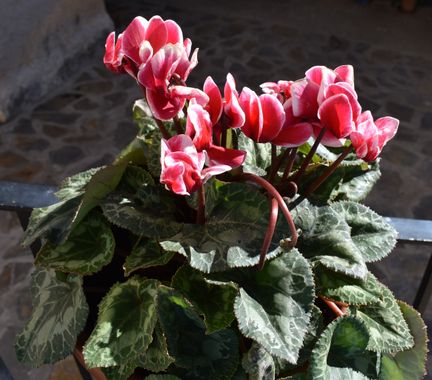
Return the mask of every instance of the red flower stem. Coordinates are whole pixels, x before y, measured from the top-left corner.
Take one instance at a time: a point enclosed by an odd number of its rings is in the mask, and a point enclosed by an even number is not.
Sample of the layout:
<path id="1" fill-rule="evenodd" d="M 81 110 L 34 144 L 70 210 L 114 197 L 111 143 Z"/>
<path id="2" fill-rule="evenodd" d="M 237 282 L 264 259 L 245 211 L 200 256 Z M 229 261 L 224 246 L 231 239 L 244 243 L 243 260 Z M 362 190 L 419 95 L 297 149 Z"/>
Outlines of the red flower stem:
<path id="1" fill-rule="evenodd" d="M 277 172 L 279 169 L 282 163 L 287 157 L 289 153 L 290 149 L 286 149 L 283 154 L 279 156 L 275 161 L 272 156 L 272 164 L 270 170 L 268 181 L 272 183 L 274 179 L 277 174 Z M 272 154 L 273 152 L 273 148 L 274 146 L 272 144 Z"/>
<path id="2" fill-rule="evenodd" d="M 260 270 L 264 267 L 266 256 L 272 240 L 277 222 L 279 207 L 277 200 L 275 198 L 271 198 L 271 208 L 269 222 L 266 232 L 264 240 L 260 253 L 260 257 L 258 267 Z"/>
<path id="3" fill-rule="evenodd" d="M 282 182 L 284 182 L 288 177 L 292 169 L 297 152 L 297 148 L 291 148 L 290 151 L 288 159 L 288 162 L 285 168 L 282 178 Z"/>
<path id="4" fill-rule="evenodd" d="M 272 144 L 271 147 L 271 161 L 272 167 L 276 164 L 277 154 L 276 146 Z"/>
<path id="5" fill-rule="evenodd" d="M 197 224 L 205 225 L 205 192 L 204 185 L 202 185 L 198 190 L 198 201 L 197 220 Z"/>
<path id="6" fill-rule="evenodd" d="M 164 139 L 169 139 L 171 137 L 167 130 L 166 129 L 162 121 L 156 118 L 154 118 L 161 132 Z"/>
<path id="7" fill-rule="evenodd" d="M 324 135 L 326 129 L 322 128 L 313 145 L 304 160 L 299 170 L 294 174 L 290 180 L 298 184 L 299 180 L 305 171 L 307 167 L 312 159 Z"/>
<path id="8" fill-rule="evenodd" d="M 297 231 L 294 222 L 287 206 L 285 202 L 280 194 L 274 187 L 274 186 L 264 179 L 258 176 L 251 173 L 244 173 L 240 176 L 240 180 L 245 181 L 249 181 L 254 183 L 264 188 L 269 194 L 273 198 L 277 200 L 278 204 L 282 211 L 290 229 L 291 237 L 290 246 L 293 247 L 296 245 L 298 237 Z"/>
<path id="9" fill-rule="evenodd" d="M 221 143 L 220 145 L 225 148 L 226 148 L 227 138 L 227 130 L 225 127 L 221 133 Z"/>
<path id="10" fill-rule="evenodd" d="M 184 131 L 181 125 L 180 118 L 179 120 L 178 116 L 174 116 L 173 120 L 175 129 L 176 129 L 177 134 L 184 134 Z"/>
<path id="11" fill-rule="evenodd" d="M 345 148 L 345 149 L 335 161 L 327 168 L 325 172 L 310 185 L 307 189 L 304 194 L 304 197 L 307 197 L 315 191 L 336 169 L 339 165 L 344 159 L 351 151 L 353 146 L 349 146 Z"/>
<path id="12" fill-rule="evenodd" d="M 338 316 L 336 317 L 341 317 L 345 315 L 345 314 L 336 304 L 336 303 L 320 295 L 319 298 L 324 301 L 329 308 Z"/>

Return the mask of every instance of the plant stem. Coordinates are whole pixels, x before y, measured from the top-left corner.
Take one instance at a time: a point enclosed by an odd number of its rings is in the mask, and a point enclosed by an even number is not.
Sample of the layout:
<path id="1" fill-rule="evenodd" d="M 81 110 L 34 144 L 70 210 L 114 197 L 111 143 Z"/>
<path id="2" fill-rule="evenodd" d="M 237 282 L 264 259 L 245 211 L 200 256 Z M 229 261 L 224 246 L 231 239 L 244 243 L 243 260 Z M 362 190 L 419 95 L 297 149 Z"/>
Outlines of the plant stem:
<path id="1" fill-rule="evenodd" d="M 173 120 L 175 129 L 176 129 L 177 134 L 184 134 L 184 131 L 181 125 L 180 120 L 178 117 L 179 116 L 174 116 Z"/>
<path id="2" fill-rule="evenodd" d="M 319 298 L 324 301 L 329 308 L 338 316 L 336 317 L 341 317 L 345 315 L 345 314 L 336 304 L 336 303 L 320 295 Z"/>
<path id="3" fill-rule="evenodd" d="M 227 130 L 225 127 L 221 133 L 221 142 L 220 146 L 224 147 L 225 148 L 226 148 L 227 138 Z"/>
<path id="4" fill-rule="evenodd" d="M 268 181 L 272 183 L 274 179 L 277 174 L 277 172 L 280 167 L 282 163 L 287 157 L 290 151 L 290 149 L 285 150 L 283 154 L 278 157 L 278 158 L 274 160 L 273 157 L 273 148 L 274 146 L 272 144 L 272 164 L 270 170 Z"/>
<path id="5" fill-rule="evenodd" d="M 324 135 L 326 129 L 322 128 L 313 145 L 304 160 L 300 168 L 294 175 L 290 180 L 297 183 L 298 185 L 300 177 L 302 176 L 313 157 Z"/>
<path id="6" fill-rule="evenodd" d="M 335 161 L 327 168 L 325 172 L 312 183 L 307 189 L 304 194 L 304 197 L 308 197 L 314 191 L 332 174 L 347 155 L 351 152 L 353 146 L 349 146 L 345 148 L 345 149 Z"/>
<path id="7" fill-rule="evenodd" d="M 271 165 L 272 167 L 276 164 L 277 154 L 276 146 L 272 144 L 271 145 Z"/>
<path id="8" fill-rule="evenodd" d="M 251 173 L 243 173 L 239 178 L 240 180 L 245 181 L 249 181 L 259 185 L 265 189 L 273 199 L 274 198 L 277 200 L 278 204 L 282 211 L 290 229 L 291 235 L 289 247 L 293 247 L 296 245 L 298 237 L 297 231 L 294 222 L 287 206 L 285 202 L 280 194 L 274 187 L 274 186 L 264 179 L 258 176 Z"/>
<path id="9" fill-rule="evenodd" d="M 258 267 L 260 270 L 264 267 L 266 256 L 272 240 L 277 222 L 279 207 L 277 200 L 275 198 L 271 198 L 271 208 L 269 222 L 263 244 L 260 253 L 260 257 Z"/>
<path id="10" fill-rule="evenodd" d="M 202 185 L 198 190 L 198 201 L 197 220 L 197 224 L 205 225 L 205 192 L 204 185 Z"/>
<path id="11" fill-rule="evenodd" d="M 154 118 L 161 132 L 164 139 L 169 139 L 171 137 L 167 130 L 166 129 L 162 121 L 156 118 Z"/>
<path id="12" fill-rule="evenodd" d="M 291 148 L 289 153 L 288 162 L 285 168 L 281 181 L 284 182 L 288 177 L 292 169 L 297 152 L 297 148 Z"/>

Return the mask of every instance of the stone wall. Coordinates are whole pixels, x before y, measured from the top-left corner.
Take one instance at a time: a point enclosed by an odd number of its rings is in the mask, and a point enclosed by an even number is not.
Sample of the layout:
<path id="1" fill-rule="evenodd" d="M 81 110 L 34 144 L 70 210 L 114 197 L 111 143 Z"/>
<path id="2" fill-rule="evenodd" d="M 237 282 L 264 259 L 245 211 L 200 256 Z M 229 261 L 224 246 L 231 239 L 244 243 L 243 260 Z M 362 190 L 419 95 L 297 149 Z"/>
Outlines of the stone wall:
<path id="1" fill-rule="evenodd" d="M 105 10 L 103 0 L 30 0 L 2 0 L 0 30 L 0 123 L 5 121 L 25 103 L 33 101 L 46 94 L 57 85 L 72 75 L 76 66 L 88 50 L 92 48 L 96 41 L 100 42 L 113 27 L 112 22 Z"/>

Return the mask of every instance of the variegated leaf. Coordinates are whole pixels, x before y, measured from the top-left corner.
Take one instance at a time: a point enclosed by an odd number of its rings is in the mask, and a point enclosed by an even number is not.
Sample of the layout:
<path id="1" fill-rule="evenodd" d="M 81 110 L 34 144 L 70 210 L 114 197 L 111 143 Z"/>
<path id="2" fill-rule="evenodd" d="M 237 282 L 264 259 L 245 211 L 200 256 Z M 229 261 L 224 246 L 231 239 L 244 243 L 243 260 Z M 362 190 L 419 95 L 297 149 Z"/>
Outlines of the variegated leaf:
<path id="1" fill-rule="evenodd" d="M 114 253 L 115 243 L 114 237 L 108 224 L 103 216 L 96 212 L 92 212 L 73 230 L 66 241 L 60 245 L 56 246 L 49 242 L 45 243 L 38 253 L 35 261 L 36 265 L 40 265 L 45 267 L 67 272 L 77 273 L 82 275 L 86 275 L 97 272 L 111 261 Z"/>
<path id="2" fill-rule="evenodd" d="M 64 358 L 73 352 L 78 334 L 82 331 L 85 325 L 88 313 L 88 306 L 82 288 L 82 278 L 77 275 L 56 274 L 54 270 L 37 269 L 32 275 L 31 291 L 33 300 L 33 312 L 23 331 L 17 336 L 15 347 L 18 360 L 29 363 L 33 366 L 38 366 L 48 363 L 54 363 Z"/>
<path id="3" fill-rule="evenodd" d="M 194 268 L 207 273 L 222 271 L 237 267 L 253 266 L 258 264 L 262 244 L 267 229 L 269 212 L 269 201 L 265 196 L 255 189 L 248 185 L 239 183 L 233 183 L 220 187 L 219 196 L 212 213 L 207 220 L 205 225 L 185 224 L 179 233 L 160 242 L 161 246 L 168 251 L 173 251 L 181 254 L 188 258 L 190 265 Z M 279 244 L 281 240 L 290 236 L 289 229 L 284 219 L 279 218 L 273 239 L 266 257 L 270 259 L 276 257 L 286 251 Z"/>
<path id="4" fill-rule="evenodd" d="M 127 282 L 120 284 L 115 284 L 100 303 L 98 320 L 94 329 L 84 347 L 83 352 L 86 363 L 89 367 L 99 367 L 118 366 L 139 357 L 147 348 L 152 340 L 153 331 L 157 321 L 157 314 L 156 309 L 158 289 L 158 281 L 151 279 L 147 280 L 132 276 Z"/>

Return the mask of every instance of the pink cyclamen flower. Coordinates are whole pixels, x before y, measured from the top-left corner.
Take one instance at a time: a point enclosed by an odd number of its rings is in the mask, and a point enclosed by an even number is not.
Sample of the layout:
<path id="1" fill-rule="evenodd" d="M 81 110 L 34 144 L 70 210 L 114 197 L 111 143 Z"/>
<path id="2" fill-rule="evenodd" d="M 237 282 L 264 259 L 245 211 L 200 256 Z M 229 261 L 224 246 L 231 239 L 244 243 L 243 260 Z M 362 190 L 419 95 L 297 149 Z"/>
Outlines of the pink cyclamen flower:
<path id="1" fill-rule="evenodd" d="M 224 113 L 226 118 L 225 128 L 239 128 L 244 124 L 245 120 L 245 116 L 244 112 L 240 106 L 238 98 L 238 93 L 236 89 L 236 84 L 234 78 L 229 72 L 227 75 L 226 82 L 224 89 Z"/>
<path id="2" fill-rule="evenodd" d="M 208 103 L 209 98 L 203 91 L 185 86 L 185 82 L 190 72 L 197 65 L 196 51 L 189 60 L 187 50 L 182 44 L 176 44 L 167 44 L 156 53 L 138 73 L 138 81 L 146 90 L 146 96 L 150 107 L 155 117 L 161 120 L 168 120 L 176 116 L 183 107 L 187 99 L 195 98 L 199 103 L 204 104 Z"/>
<path id="3" fill-rule="evenodd" d="M 149 59 L 161 49 L 165 45 L 169 43 L 176 44 L 176 43 L 189 44 L 189 42 L 184 41 L 182 32 L 180 28 L 174 21 L 170 20 L 165 21 L 159 16 L 153 16 L 150 20 L 140 17 L 135 17 L 125 30 L 125 31 L 118 36 L 117 43 L 115 40 L 115 32 L 110 33 L 106 42 L 106 50 L 104 58 L 104 62 L 108 69 L 116 73 L 125 72 L 136 78 L 138 72 L 141 67 L 147 63 Z"/>
<path id="4" fill-rule="evenodd" d="M 284 103 L 287 98 L 288 100 L 291 96 L 291 87 L 292 83 L 295 83 L 292 81 L 280 80 L 277 83 L 273 82 L 266 82 L 260 85 L 261 88 L 263 92 L 264 93 L 276 96 L 281 102 L 282 103 Z"/>
<path id="5" fill-rule="evenodd" d="M 245 115 L 245 121 L 242 128 L 242 132 L 247 136 L 257 142 L 263 143 L 272 141 L 279 133 L 285 121 L 285 115 L 283 107 L 279 100 L 274 96 L 267 94 L 263 94 L 258 97 L 256 93 L 245 86 L 242 91 L 239 97 L 239 103 Z"/>
<path id="6" fill-rule="evenodd" d="M 203 89 L 209 98 L 209 101 L 205 107 L 205 110 L 209 113 L 211 121 L 213 126 L 217 124 L 222 114 L 223 108 L 223 100 L 220 91 L 218 87 L 210 76 L 206 78 L 204 84 Z"/>
<path id="7" fill-rule="evenodd" d="M 192 100 L 188 108 L 188 112 L 186 126 L 186 135 L 192 138 L 192 140 L 198 152 L 204 152 L 206 156 L 206 165 L 210 168 L 217 170 L 221 173 L 228 171 L 241 165 L 244 161 L 247 153 L 241 150 L 232 149 L 214 145 L 212 136 L 213 132 L 212 123 L 209 113 L 199 104 L 197 104 L 195 100 Z"/>
<path id="8" fill-rule="evenodd" d="M 198 152 L 191 138 L 192 137 L 183 134 L 174 136 L 167 140 L 161 139 L 161 173 L 160 182 L 165 185 L 167 189 L 177 194 L 184 195 L 189 195 L 197 190 L 210 178 L 231 169 L 231 167 L 226 165 L 215 165 L 210 167 L 204 168 L 206 159 L 205 152 Z"/>
<path id="9" fill-rule="evenodd" d="M 399 120 L 389 116 L 380 118 L 374 121 L 370 111 L 365 111 L 357 118 L 355 129 L 350 135 L 351 141 L 357 156 L 367 162 L 374 161 L 378 156 L 387 142 L 394 137 L 397 131 L 399 123 Z"/>
<path id="10" fill-rule="evenodd" d="M 279 146 L 289 147 L 290 148 L 299 146 L 303 144 L 311 137 L 313 130 L 312 124 L 305 122 L 300 118 L 294 116 L 292 106 L 292 99 L 288 99 L 283 106 L 285 114 L 285 120 L 280 131 L 276 137 L 271 140 L 272 144 Z"/>

